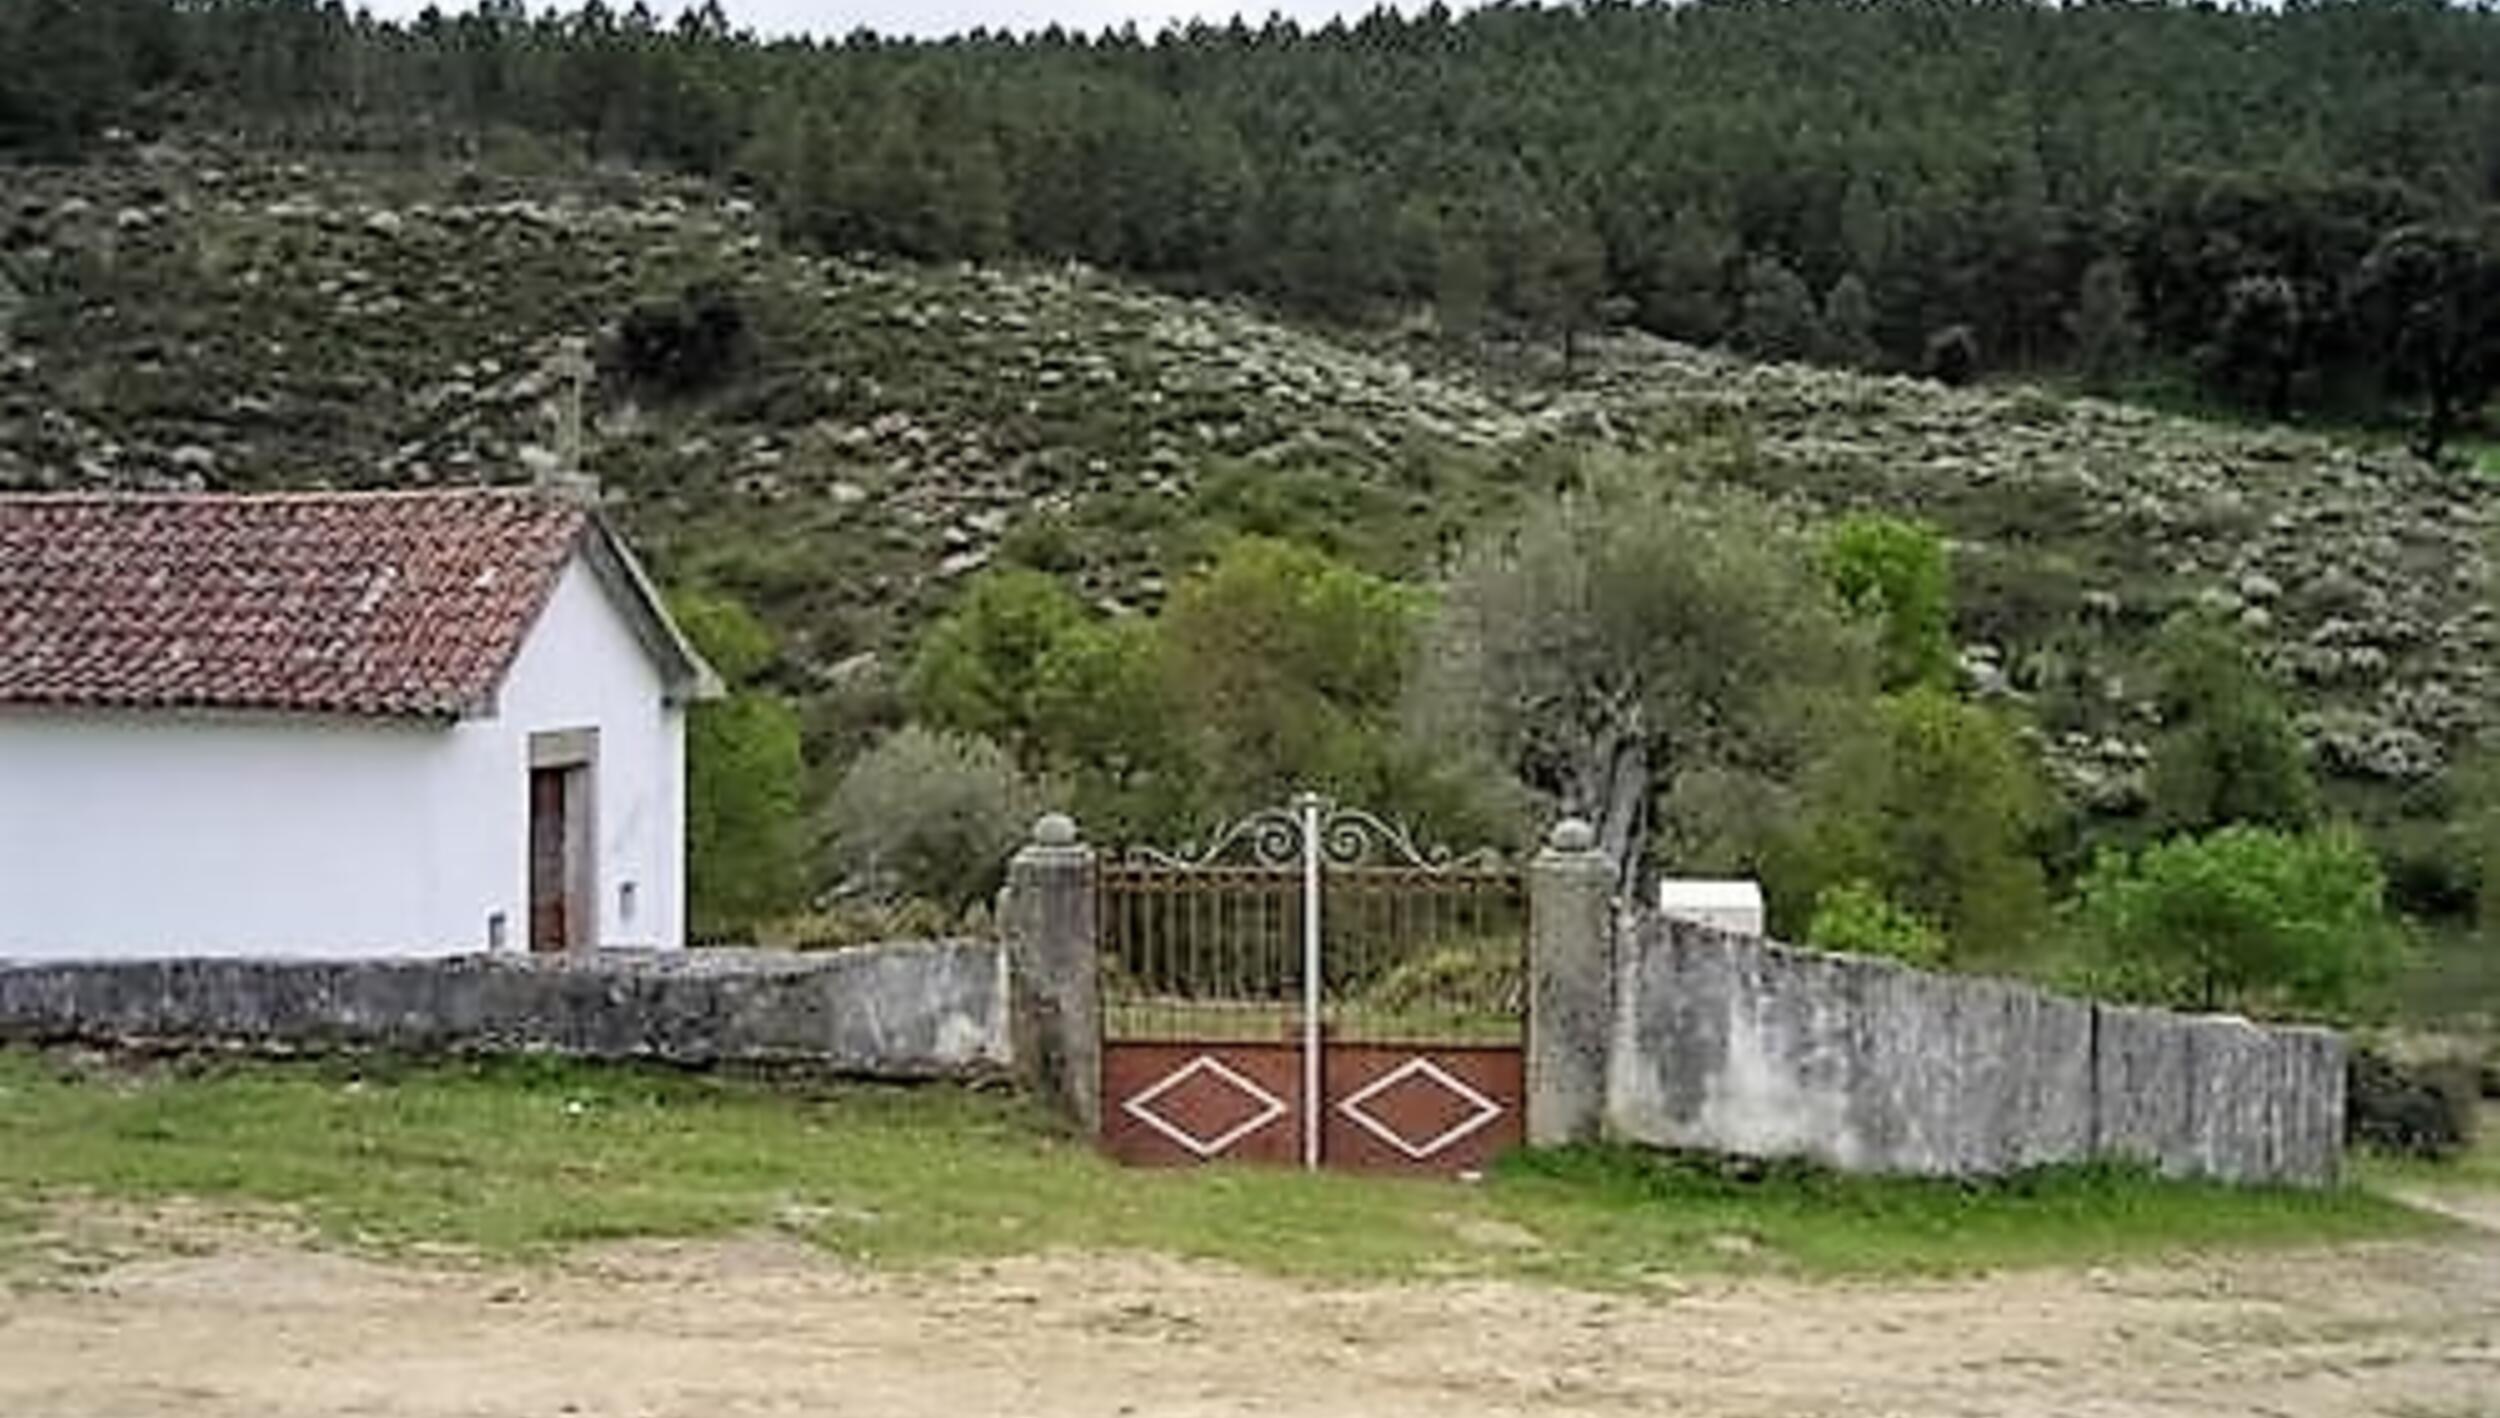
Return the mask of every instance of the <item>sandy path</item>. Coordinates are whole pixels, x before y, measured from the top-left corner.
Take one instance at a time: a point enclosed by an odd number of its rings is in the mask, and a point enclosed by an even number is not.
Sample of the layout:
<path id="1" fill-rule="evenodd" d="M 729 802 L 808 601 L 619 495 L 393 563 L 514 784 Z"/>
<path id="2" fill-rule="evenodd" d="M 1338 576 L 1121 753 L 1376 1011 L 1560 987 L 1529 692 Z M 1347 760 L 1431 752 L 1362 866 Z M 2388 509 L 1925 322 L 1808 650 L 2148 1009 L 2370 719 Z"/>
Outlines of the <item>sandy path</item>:
<path id="1" fill-rule="evenodd" d="M 1633 1300 L 1492 1284 L 1317 1289 L 1200 1266 L 1136 1258 L 1046 1257 L 915 1276 L 865 1273 L 780 1239 L 622 1247 L 534 1271 L 381 1263 L 242 1234 L 208 1255 L 135 1260 L 75 1282 L 0 1292 L 0 1413 L 38 1418 L 315 1415 L 807 1415 L 1430 1414 L 1929 1415 L 2297 1414 L 2472 1418 L 2500 1415 L 2500 1239 L 2251 1258 L 2112 1272 L 2020 1274 L 1953 1283 L 1824 1286 L 1711 1280 Z"/>

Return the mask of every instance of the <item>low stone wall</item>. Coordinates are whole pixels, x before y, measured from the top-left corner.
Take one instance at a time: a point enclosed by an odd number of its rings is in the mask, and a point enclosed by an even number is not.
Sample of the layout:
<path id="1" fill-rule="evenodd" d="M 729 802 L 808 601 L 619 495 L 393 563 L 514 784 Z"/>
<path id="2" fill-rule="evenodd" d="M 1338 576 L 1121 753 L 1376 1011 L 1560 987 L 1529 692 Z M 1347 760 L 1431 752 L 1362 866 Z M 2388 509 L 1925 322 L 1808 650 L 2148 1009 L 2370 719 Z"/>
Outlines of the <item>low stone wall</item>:
<path id="1" fill-rule="evenodd" d="M 860 1076 L 921 1079 L 994 1071 L 1008 1064 L 1005 968 L 1000 950 L 988 943 L 932 943 L 812 953 L 707 950 L 683 953 L 607 952 L 565 957 L 474 956 L 442 960 L 336 962 L 202 959 L 82 963 L 0 963 L 0 1041 L 235 1047 L 294 1052 L 349 1049 L 471 1053 L 542 1052 L 596 1059 L 791 1063 Z"/>
<path id="2" fill-rule="evenodd" d="M 2099 1006 L 2000 981 L 1922 973 L 1882 960 L 1796 951 L 1641 912 L 1619 933 L 1615 1035 L 1609 1055 L 1605 1120 L 1610 1134 L 1635 1142 L 1762 1156 L 1803 1156 L 1846 1170 L 1977 1176 L 2103 1156 L 2143 1159 L 2169 1175 L 2303 1185 L 2331 1183 L 2341 1162 L 2345 1077 L 2342 1039 L 2326 1030 L 2263 1028 L 2241 1020 Z"/>

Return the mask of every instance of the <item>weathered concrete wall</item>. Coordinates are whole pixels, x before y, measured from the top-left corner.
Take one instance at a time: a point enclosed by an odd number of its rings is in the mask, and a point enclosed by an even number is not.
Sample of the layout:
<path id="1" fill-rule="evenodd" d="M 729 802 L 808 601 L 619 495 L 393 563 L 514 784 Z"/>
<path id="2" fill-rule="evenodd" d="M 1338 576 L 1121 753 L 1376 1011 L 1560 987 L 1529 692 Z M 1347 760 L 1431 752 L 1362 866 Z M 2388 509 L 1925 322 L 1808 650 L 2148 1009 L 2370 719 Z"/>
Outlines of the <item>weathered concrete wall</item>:
<path id="1" fill-rule="evenodd" d="M 2317 1185 L 2338 1174 L 2343 1127 L 2343 1043 L 2332 1033 L 2097 1006 L 2002 981 L 1928 974 L 1880 960 L 1796 951 L 1645 913 L 1632 918 L 1620 952 L 1614 1040 L 1608 1071 L 1607 1128 L 1632 1141 L 1761 1156 L 1804 1156 L 1845 1170 L 1976 1176 L 2099 1156 L 2138 1157 L 2173 1175 Z"/>
<path id="2" fill-rule="evenodd" d="M 546 1052 L 597 1059 L 652 1059 L 691 1064 L 743 1061 L 800 1063 L 834 1072 L 907 1079 L 988 1072 L 1008 1063 L 1005 968 L 1000 950 L 989 943 L 937 943 L 802 954 L 758 951 L 614 952 L 565 957 L 470 956 L 446 960 L 328 961 L 197 959 L 116 962 L 0 964 L 0 1041 L 229 1046 L 277 1050 L 370 1049 L 465 1053 Z"/>

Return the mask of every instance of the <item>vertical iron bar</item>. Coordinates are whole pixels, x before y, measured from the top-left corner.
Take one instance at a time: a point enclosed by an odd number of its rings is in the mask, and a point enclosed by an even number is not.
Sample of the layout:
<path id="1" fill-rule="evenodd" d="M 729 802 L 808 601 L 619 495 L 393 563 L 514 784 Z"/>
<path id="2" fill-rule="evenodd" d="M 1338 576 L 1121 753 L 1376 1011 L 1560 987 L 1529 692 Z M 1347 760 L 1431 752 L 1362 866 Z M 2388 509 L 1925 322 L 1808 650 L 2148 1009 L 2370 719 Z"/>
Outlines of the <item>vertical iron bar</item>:
<path id="1" fill-rule="evenodd" d="M 1321 972 L 1322 966 L 1320 876 L 1321 848 L 1321 801 L 1316 794 L 1304 793 L 1295 800 L 1301 821 L 1303 880 L 1303 1004 L 1304 1166 L 1315 1171 L 1320 1165 L 1322 1108 L 1321 1089 Z"/>

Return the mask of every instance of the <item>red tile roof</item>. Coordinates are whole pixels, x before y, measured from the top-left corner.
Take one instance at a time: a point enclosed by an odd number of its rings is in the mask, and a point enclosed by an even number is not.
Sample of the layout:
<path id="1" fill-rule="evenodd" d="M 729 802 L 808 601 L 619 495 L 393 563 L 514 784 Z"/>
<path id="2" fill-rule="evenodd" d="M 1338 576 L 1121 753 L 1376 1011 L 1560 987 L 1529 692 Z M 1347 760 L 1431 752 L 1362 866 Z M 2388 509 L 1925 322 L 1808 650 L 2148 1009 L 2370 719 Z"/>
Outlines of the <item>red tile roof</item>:
<path id="1" fill-rule="evenodd" d="M 482 490 L 254 495 L 0 496 L 0 704 L 248 709 L 388 716 L 458 716 L 488 702 L 592 519 L 583 506 L 534 491 Z"/>

